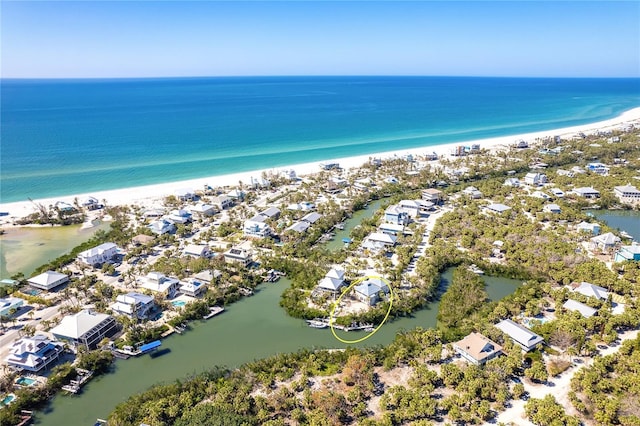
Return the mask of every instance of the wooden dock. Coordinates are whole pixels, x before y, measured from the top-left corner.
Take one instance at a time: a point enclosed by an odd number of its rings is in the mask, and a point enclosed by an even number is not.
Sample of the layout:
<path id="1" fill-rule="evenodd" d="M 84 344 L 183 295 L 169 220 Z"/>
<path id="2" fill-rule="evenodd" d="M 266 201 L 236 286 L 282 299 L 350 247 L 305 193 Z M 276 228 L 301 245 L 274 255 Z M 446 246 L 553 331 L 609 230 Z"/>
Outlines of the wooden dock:
<path id="1" fill-rule="evenodd" d="M 223 312 L 224 310 L 224 308 L 215 306 L 215 307 L 209 307 L 210 313 L 202 318 L 206 320 L 209 319 Z"/>
<path id="2" fill-rule="evenodd" d="M 71 380 L 69 384 L 62 387 L 62 389 L 70 393 L 77 394 L 80 390 L 84 384 L 90 380 L 94 372 L 88 370 L 78 369 L 78 375 L 75 380 Z"/>

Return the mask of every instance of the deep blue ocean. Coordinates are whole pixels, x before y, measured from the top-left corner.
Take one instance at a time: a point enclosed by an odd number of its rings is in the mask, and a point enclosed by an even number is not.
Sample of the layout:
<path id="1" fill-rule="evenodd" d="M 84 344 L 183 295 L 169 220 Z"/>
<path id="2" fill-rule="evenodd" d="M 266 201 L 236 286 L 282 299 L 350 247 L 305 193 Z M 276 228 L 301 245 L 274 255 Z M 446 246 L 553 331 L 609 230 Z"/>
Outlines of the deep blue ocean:
<path id="1" fill-rule="evenodd" d="M 515 78 L 417 77 L 244 77 L 238 78 L 107 79 L 87 80 L 0 80 L 1 100 L 0 202 L 9 202 L 166 182 L 386 151 L 553 129 L 603 120 L 640 105 L 640 79 L 537 79 Z"/>

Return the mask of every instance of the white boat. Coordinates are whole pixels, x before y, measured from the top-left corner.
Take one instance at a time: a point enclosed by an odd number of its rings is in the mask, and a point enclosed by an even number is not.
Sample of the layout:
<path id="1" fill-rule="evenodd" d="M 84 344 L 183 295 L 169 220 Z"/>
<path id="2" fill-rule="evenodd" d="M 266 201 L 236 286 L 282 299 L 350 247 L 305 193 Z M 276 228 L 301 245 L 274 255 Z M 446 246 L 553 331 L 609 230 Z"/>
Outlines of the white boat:
<path id="1" fill-rule="evenodd" d="M 309 327 L 321 329 L 326 328 L 328 327 L 328 323 L 325 322 L 320 320 L 308 320 L 306 321 L 309 326 Z"/>

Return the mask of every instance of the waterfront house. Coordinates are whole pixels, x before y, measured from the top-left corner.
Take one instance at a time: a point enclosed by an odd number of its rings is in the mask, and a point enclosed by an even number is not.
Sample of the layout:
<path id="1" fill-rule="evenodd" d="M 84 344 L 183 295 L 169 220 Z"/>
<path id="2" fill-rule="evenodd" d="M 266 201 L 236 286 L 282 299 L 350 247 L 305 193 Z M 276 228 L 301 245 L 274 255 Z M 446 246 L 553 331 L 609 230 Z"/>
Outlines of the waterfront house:
<path id="1" fill-rule="evenodd" d="M 590 249 L 597 252 L 606 253 L 613 249 L 619 242 L 620 244 L 621 239 L 612 233 L 609 232 L 604 234 L 593 237 L 590 240 Z"/>
<path id="2" fill-rule="evenodd" d="M 292 224 L 292 225 L 285 229 L 285 231 L 293 231 L 301 234 L 302 233 L 306 232 L 306 231 L 311 225 L 307 222 L 301 221 L 299 221 Z"/>
<path id="3" fill-rule="evenodd" d="M 201 297 L 207 290 L 207 286 L 205 282 L 192 278 L 190 278 L 185 281 L 180 281 L 180 292 L 185 295 L 190 297 L 197 298 Z"/>
<path id="4" fill-rule="evenodd" d="M 258 178 L 250 177 L 250 186 L 257 189 L 258 188 L 269 188 L 271 185 L 271 183 L 268 179 L 261 177 Z"/>
<path id="5" fill-rule="evenodd" d="M 162 235 L 166 233 L 172 233 L 176 231 L 176 227 L 174 223 L 165 219 L 159 219 L 161 220 L 154 221 L 149 224 L 148 227 L 152 232 L 158 235 Z"/>
<path id="6" fill-rule="evenodd" d="M 453 347 L 456 353 L 460 354 L 465 359 L 471 363 L 477 365 L 483 365 L 488 361 L 497 357 L 502 354 L 502 347 L 489 339 L 480 333 L 473 332 L 461 340 L 453 343 Z"/>
<path id="7" fill-rule="evenodd" d="M 95 348 L 101 340 L 112 335 L 117 329 L 117 324 L 115 318 L 110 315 L 94 312 L 87 309 L 74 314 L 65 316 L 58 325 L 50 330 L 51 334 L 56 338 L 68 342 L 72 347 L 77 348 L 81 346 L 90 349 Z"/>
<path id="8" fill-rule="evenodd" d="M 126 294 L 121 294 L 116 297 L 116 302 L 110 306 L 115 313 L 132 318 L 137 318 L 142 319 L 148 317 L 151 312 L 156 307 L 153 296 L 146 295 L 136 292 L 130 292 Z"/>
<path id="9" fill-rule="evenodd" d="M 633 244 L 629 245 L 621 246 L 615 255 L 614 262 L 634 261 L 640 261 L 640 245 L 634 242 Z"/>
<path id="10" fill-rule="evenodd" d="M 390 292 L 388 285 L 380 278 L 372 277 L 355 286 L 354 291 L 357 299 L 371 306 L 373 306 L 381 300 L 382 296 Z"/>
<path id="11" fill-rule="evenodd" d="M 301 221 L 310 224 L 310 225 L 316 223 L 322 216 L 322 215 L 316 212 L 312 212 L 307 214 L 301 218 Z"/>
<path id="12" fill-rule="evenodd" d="M 584 318 L 589 318 L 596 314 L 597 310 L 585 304 L 578 301 L 572 299 L 568 299 L 563 305 L 563 308 L 567 310 L 579 312 Z"/>
<path id="13" fill-rule="evenodd" d="M 213 270 L 208 269 L 193 275 L 193 278 L 199 281 L 201 281 L 207 284 L 213 283 L 216 280 L 222 276 L 222 272 L 218 270 L 215 269 Z"/>
<path id="14" fill-rule="evenodd" d="M 188 210 L 192 216 L 205 217 L 214 215 L 217 211 L 215 206 L 210 204 L 204 203 L 198 203 L 188 207 Z"/>
<path id="15" fill-rule="evenodd" d="M 387 223 L 401 225 L 407 225 L 409 221 L 409 216 L 404 210 L 400 208 L 396 205 L 391 205 L 385 210 L 384 215 L 384 221 Z"/>
<path id="16" fill-rule="evenodd" d="M 280 172 L 281 177 L 287 180 L 294 181 L 298 179 L 296 172 L 294 169 L 285 169 Z"/>
<path id="17" fill-rule="evenodd" d="M 62 201 L 59 201 L 55 203 L 55 207 L 58 211 L 62 212 L 66 212 L 69 213 L 74 211 L 75 210 L 74 206 L 66 202 Z"/>
<path id="18" fill-rule="evenodd" d="M 29 278 L 27 281 L 31 286 L 40 289 L 48 291 L 61 286 L 69 282 L 69 277 L 65 274 L 60 273 L 55 271 L 47 271 L 34 277 Z"/>
<path id="19" fill-rule="evenodd" d="M 17 369 L 37 373 L 46 369 L 57 362 L 64 349 L 63 343 L 57 341 L 51 340 L 45 335 L 37 334 L 31 337 L 23 337 L 13 343 L 9 349 L 9 355 L 5 358 L 5 362 L 11 367 Z"/>
<path id="20" fill-rule="evenodd" d="M 592 199 L 599 198 L 601 193 L 597 190 L 591 187 L 579 187 L 581 188 L 576 188 L 571 191 L 570 193 L 583 198 Z"/>
<path id="21" fill-rule="evenodd" d="M 443 199 L 443 194 L 440 190 L 432 188 L 427 188 L 422 191 L 422 199 L 426 201 L 431 202 L 435 204 L 439 204 Z"/>
<path id="22" fill-rule="evenodd" d="M 584 222 L 584 221 L 575 226 L 578 232 L 587 232 L 592 234 L 593 235 L 598 235 L 600 232 L 601 226 L 597 223 L 592 223 Z"/>
<path id="23" fill-rule="evenodd" d="M 433 210 L 434 206 L 434 203 L 421 200 L 410 200 L 406 199 L 401 201 L 396 205 L 399 209 L 407 213 L 408 217 L 413 219 L 427 215 L 429 211 Z"/>
<path id="24" fill-rule="evenodd" d="M 179 288 L 179 279 L 168 277 L 159 272 L 149 272 L 146 276 L 137 278 L 137 280 L 139 287 L 164 295 L 167 299 L 171 299 L 175 297 Z"/>
<path id="25" fill-rule="evenodd" d="M 509 337 L 515 343 L 527 352 L 532 350 L 543 343 L 544 339 L 527 328 L 509 319 L 506 319 L 495 325 L 499 329 Z"/>
<path id="26" fill-rule="evenodd" d="M 174 192 L 174 196 L 179 200 L 184 202 L 189 201 L 193 201 L 197 199 L 197 197 L 193 189 L 189 188 L 179 188 L 181 189 L 176 189 Z"/>
<path id="27" fill-rule="evenodd" d="M 401 224 L 387 223 L 382 223 L 378 228 L 381 233 L 397 236 L 403 234 L 405 230 L 405 226 Z"/>
<path id="28" fill-rule="evenodd" d="M 553 204 L 548 204 L 543 207 L 543 212 L 551 213 L 555 213 L 556 214 L 561 213 L 561 209 L 559 205 L 557 204 L 555 204 L 551 203 Z"/>
<path id="29" fill-rule="evenodd" d="M 94 210 L 102 208 L 103 206 L 97 199 L 91 196 L 87 196 L 81 201 L 81 205 L 82 207 L 87 209 L 88 210 Z"/>
<path id="30" fill-rule="evenodd" d="M 9 297 L 0 298 L 0 317 L 10 318 L 23 306 L 25 301 L 20 298 L 7 296 Z"/>
<path id="31" fill-rule="evenodd" d="M 394 246 L 397 240 L 396 236 L 383 233 L 379 232 L 375 232 L 367 236 L 363 242 L 362 246 L 363 248 L 375 251 L 384 250 Z"/>
<path id="32" fill-rule="evenodd" d="M 603 301 L 608 299 L 609 295 L 609 291 L 602 287 L 586 282 L 582 282 L 579 284 L 575 284 L 573 290 L 574 292 L 579 293 L 585 296 L 590 297 L 594 297 L 599 300 Z"/>
<path id="33" fill-rule="evenodd" d="M 640 191 L 634 186 L 629 184 L 622 186 L 614 186 L 614 195 L 618 198 L 620 202 L 629 204 L 633 204 L 640 203 Z"/>
<path id="34" fill-rule="evenodd" d="M 162 217 L 165 213 L 165 209 L 153 208 L 152 209 L 148 209 L 144 211 L 143 216 L 146 218 L 157 218 Z"/>
<path id="35" fill-rule="evenodd" d="M 212 254 L 208 245 L 190 244 L 183 249 L 183 256 L 189 256 L 197 258 L 209 258 Z"/>
<path id="36" fill-rule="evenodd" d="M 245 249 L 237 247 L 233 247 L 224 253 L 225 262 L 230 263 L 239 263 L 246 267 L 250 265 L 253 261 L 251 252 Z"/>
<path id="37" fill-rule="evenodd" d="M 110 242 L 106 242 L 95 247 L 84 251 L 78 254 L 77 258 L 79 261 L 91 266 L 95 265 L 99 265 L 112 260 L 116 256 L 118 252 L 118 248 L 116 244 Z"/>
<path id="38" fill-rule="evenodd" d="M 335 162 L 322 162 L 324 163 L 320 163 L 320 168 L 323 170 L 331 170 L 338 169 L 340 168 L 339 163 Z"/>
<path id="39" fill-rule="evenodd" d="M 485 210 L 492 213 L 496 213 L 500 214 L 511 209 L 511 208 L 503 204 L 499 203 L 493 203 L 484 207 Z"/>
<path id="40" fill-rule="evenodd" d="M 533 186 L 538 186 L 543 184 L 547 182 L 547 178 L 545 174 L 541 173 L 530 172 L 525 175 L 524 179 L 523 179 L 525 184 Z"/>

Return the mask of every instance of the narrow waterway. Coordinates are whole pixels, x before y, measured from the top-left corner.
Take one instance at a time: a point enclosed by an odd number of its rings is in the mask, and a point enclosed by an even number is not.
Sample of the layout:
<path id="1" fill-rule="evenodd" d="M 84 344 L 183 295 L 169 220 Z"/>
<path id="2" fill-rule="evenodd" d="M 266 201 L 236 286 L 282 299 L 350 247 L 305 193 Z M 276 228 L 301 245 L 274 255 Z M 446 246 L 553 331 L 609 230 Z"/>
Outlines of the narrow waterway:
<path id="1" fill-rule="evenodd" d="M 326 243 L 326 248 L 331 251 L 339 250 L 340 248 L 344 247 L 343 238 L 349 238 L 352 229 L 360 224 L 362 220 L 371 218 L 381 206 L 385 199 L 376 200 L 370 203 L 366 209 L 359 210 L 354 213 L 351 218 L 347 219 L 344 223 L 344 229 L 337 231 L 333 239 Z"/>
<path id="2" fill-rule="evenodd" d="M 348 346 L 336 340 L 328 329 L 321 330 L 309 328 L 304 321 L 288 317 L 278 305 L 281 292 L 290 284 L 286 278 L 276 283 L 263 285 L 254 296 L 240 301 L 228 307 L 226 312 L 208 321 L 195 323 L 191 330 L 182 335 L 175 335 L 163 341 L 162 348 L 171 351 L 155 359 L 148 356 L 117 361 L 113 373 L 94 380 L 87 385 L 82 394 L 75 396 L 61 395 L 55 398 L 45 413 L 37 413 L 37 424 L 50 425 L 71 424 L 75 425 L 92 424 L 96 418 L 106 418 L 117 404 L 159 382 L 169 382 L 217 366 L 236 367 L 244 363 L 279 353 L 294 352 L 303 348 L 343 348 Z M 435 326 L 438 306 L 437 300 L 412 316 L 385 324 L 377 333 L 357 346 L 369 346 L 389 344 L 398 332 L 419 327 L 427 328 Z M 517 285 L 485 277 L 490 294 L 505 296 L 514 291 Z M 362 337 L 365 333 L 348 333 L 349 338 Z M 443 276 L 445 286 L 452 271 Z"/>
<path id="3" fill-rule="evenodd" d="M 0 238 L 0 278 L 7 278 L 19 272 L 29 277 L 35 269 L 68 252 L 72 249 L 91 238 L 97 230 L 109 228 L 110 222 L 102 222 L 91 228 L 84 228 L 80 225 L 33 227 L 8 228 Z"/>

